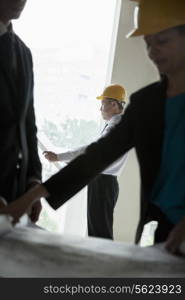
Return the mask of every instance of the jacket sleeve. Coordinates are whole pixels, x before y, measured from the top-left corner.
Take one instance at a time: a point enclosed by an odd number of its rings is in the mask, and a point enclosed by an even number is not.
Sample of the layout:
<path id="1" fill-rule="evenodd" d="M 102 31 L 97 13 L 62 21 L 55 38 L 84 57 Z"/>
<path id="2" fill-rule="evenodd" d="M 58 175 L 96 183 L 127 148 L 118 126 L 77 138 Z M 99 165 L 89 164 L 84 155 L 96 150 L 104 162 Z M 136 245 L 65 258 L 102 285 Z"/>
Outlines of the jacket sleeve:
<path id="1" fill-rule="evenodd" d="M 28 157 L 28 163 L 27 182 L 28 184 L 34 181 L 40 181 L 41 179 L 41 164 L 38 153 L 37 129 L 36 125 L 33 98 L 33 70 L 32 72 L 32 85 L 30 91 L 30 96 L 29 103 L 26 120 L 26 130 L 28 149 L 29 154 Z"/>
<path id="2" fill-rule="evenodd" d="M 129 105 L 126 110 L 124 116 L 121 120 L 110 132 L 110 133 L 91 144 L 86 148 L 86 151 L 75 159 L 67 166 L 54 175 L 44 183 L 45 188 L 46 188 L 50 195 L 47 200 L 52 207 L 56 209 L 59 207 L 69 199 L 86 185 L 97 175 L 103 170 L 117 159 L 124 154 L 133 147 L 134 142 L 133 131 L 133 119 L 131 105 Z"/>

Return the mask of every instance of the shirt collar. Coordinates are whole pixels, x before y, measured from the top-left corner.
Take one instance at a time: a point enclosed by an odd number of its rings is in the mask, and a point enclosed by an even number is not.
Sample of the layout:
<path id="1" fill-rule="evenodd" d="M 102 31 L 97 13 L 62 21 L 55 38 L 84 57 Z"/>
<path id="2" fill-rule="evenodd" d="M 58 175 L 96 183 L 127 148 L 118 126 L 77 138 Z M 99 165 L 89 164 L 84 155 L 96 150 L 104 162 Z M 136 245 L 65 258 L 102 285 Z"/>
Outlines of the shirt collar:
<path id="1" fill-rule="evenodd" d="M 108 124 L 113 121 L 113 120 L 119 118 L 117 117 L 123 115 L 123 111 L 122 113 L 113 115 L 110 120 L 108 120 L 107 119 L 106 124 Z"/>

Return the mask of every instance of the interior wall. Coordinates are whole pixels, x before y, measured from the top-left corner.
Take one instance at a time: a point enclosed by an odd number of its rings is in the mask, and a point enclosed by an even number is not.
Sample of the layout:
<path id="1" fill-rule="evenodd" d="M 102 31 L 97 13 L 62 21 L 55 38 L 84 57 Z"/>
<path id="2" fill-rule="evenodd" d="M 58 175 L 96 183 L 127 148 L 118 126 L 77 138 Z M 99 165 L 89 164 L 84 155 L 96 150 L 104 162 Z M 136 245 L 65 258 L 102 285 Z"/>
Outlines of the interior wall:
<path id="1" fill-rule="evenodd" d="M 120 16 L 115 53 L 111 82 L 122 84 L 126 88 L 128 96 L 136 90 L 158 79 L 157 71 L 148 58 L 146 52 L 144 42 L 142 37 L 132 38 L 127 39 L 125 35 L 133 29 L 133 14 L 136 3 L 128 0 L 122 0 Z M 115 209 L 114 220 L 114 236 L 115 240 L 130 242 L 133 242 L 139 214 L 139 195 L 140 191 L 139 172 L 135 151 L 131 150 L 125 167 L 119 179 L 120 191 L 118 202 Z"/>

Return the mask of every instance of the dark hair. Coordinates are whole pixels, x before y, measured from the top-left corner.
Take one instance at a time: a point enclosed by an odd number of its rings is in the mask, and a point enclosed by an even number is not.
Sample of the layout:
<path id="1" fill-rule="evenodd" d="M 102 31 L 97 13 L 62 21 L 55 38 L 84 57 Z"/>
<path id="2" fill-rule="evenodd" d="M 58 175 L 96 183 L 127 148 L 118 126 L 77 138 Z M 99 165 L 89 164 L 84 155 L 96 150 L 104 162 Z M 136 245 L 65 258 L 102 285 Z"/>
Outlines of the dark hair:
<path id="1" fill-rule="evenodd" d="M 185 23 L 184 25 L 176 26 L 174 29 L 178 31 L 180 34 L 184 34 L 185 36 Z"/>

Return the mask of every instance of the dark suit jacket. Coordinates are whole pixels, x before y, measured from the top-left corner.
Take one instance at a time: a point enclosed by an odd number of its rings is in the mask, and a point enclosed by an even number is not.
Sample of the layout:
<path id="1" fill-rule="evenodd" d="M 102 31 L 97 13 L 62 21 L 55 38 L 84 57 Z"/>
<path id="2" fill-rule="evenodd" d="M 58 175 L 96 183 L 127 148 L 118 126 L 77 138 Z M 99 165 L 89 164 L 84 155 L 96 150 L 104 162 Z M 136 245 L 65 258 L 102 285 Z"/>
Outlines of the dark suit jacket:
<path id="1" fill-rule="evenodd" d="M 37 150 L 37 144 L 35 118 L 33 104 L 33 80 L 32 59 L 30 51 L 19 38 L 19 37 L 12 33 L 6 33 L 0 37 L 0 144 L 0 196 L 4 197 L 9 203 L 26 190 L 30 178 L 41 179 L 41 166 Z M 16 71 L 12 64 L 12 58 L 13 50 L 16 57 L 17 62 Z M 18 156 L 20 152 L 22 156 L 22 160 L 20 162 L 20 169 L 17 169 L 19 161 Z"/>
<path id="2" fill-rule="evenodd" d="M 149 220 L 158 218 L 158 214 L 155 212 L 155 208 L 150 204 L 151 191 L 159 170 L 164 128 L 164 116 L 166 93 L 166 83 L 164 80 L 150 85 L 138 91 L 131 96 L 131 100 L 123 116 L 121 121 L 107 136 L 100 139 L 95 143 L 91 144 L 87 149 L 86 153 L 80 156 L 73 161 L 65 168 L 45 182 L 45 186 L 51 196 L 48 200 L 51 206 L 57 208 L 81 189 L 95 176 L 111 163 L 129 150 L 135 147 L 140 169 L 141 185 L 141 216 L 137 232 L 136 242 L 138 241 L 145 223 Z"/>

